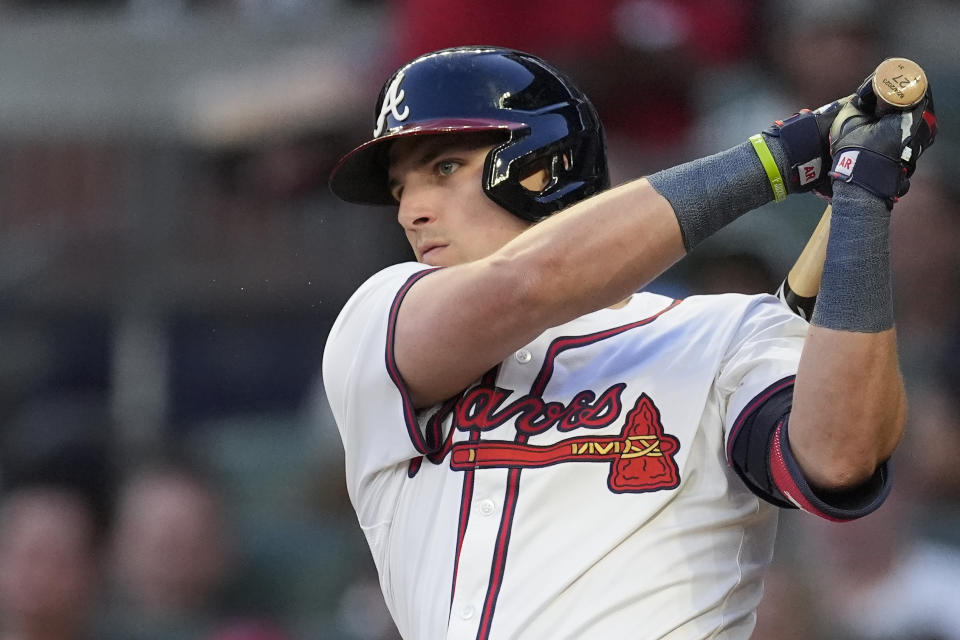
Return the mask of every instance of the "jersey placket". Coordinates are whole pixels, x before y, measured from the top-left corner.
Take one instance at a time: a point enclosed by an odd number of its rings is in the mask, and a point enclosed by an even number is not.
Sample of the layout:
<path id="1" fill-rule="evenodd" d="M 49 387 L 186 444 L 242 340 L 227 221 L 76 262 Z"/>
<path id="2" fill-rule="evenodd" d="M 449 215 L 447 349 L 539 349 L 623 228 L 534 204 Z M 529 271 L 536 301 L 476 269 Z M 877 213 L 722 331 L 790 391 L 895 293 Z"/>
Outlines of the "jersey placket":
<path id="1" fill-rule="evenodd" d="M 463 472 L 474 475 L 469 482 L 471 489 L 469 513 L 459 554 L 447 636 L 451 640 L 483 639 L 488 636 L 492 622 L 493 606 L 503 580 L 502 570 L 506 562 L 502 555 L 508 553 L 509 530 L 512 523 L 504 521 L 504 505 L 516 497 L 516 486 L 519 481 L 519 469 L 477 469 Z M 514 357 L 502 363 L 496 382 L 507 388 L 522 390 L 529 388 L 538 370 L 539 360 L 530 345 L 515 352 Z M 513 419 L 504 424 L 480 434 L 480 439 L 513 440 L 517 434 Z M 507 405 L 512 397 L 505 400 Z"/>

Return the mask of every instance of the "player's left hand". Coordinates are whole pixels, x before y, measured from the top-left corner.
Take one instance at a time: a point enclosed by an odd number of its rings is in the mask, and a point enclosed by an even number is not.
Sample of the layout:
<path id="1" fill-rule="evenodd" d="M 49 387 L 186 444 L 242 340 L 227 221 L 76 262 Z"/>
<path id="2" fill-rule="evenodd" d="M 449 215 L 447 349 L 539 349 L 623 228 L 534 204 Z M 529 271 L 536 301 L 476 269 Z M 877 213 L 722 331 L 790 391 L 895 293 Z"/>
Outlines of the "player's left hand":
<path id="1" fill-rule="evenodd" d="M 912 109 L 887 113 L 879 117 L 873 115 L 876 109 L 876 99 L 871 88 L 871 78 L 868 78 L 853 97 L 836 116 L 830 131 L 830 143 L 833 160 L 829 175 L 833 178 L 856 184 L 886 201 L 889 209 L 909 188 L 909 179 L 915 171 L 917 160 L 934 141 L 938 129 L 932 95 L 929 89 L 923 99 Z"/>
<path id="2" fill-rule="evenodd" d="M 764 130 L 765 134 L 779 138 L 788 159 L 790 166 L 786 179 L 788 192 L 792 193 L 814 191 L 828 198 L 832 195 L 831 180 L 827 173 L 831 165 L 829 133 L 836 116 L 853 96 L 848 96 L 822 106 L 815 110 L 804 109 L 784 120 L 777 120 L 771 126 Z"/>

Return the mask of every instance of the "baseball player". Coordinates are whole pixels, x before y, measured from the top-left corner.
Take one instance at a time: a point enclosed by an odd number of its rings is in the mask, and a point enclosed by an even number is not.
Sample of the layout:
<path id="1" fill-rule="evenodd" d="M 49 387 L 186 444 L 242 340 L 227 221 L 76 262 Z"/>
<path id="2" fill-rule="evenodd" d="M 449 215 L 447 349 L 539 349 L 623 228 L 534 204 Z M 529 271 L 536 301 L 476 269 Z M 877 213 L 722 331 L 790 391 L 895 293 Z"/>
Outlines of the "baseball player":
<path id="1" fill-rule="evenodd" d="M 409 639 L 566 638 L 749 638 L 761 596 L 763 570 L 771 559 L 778 507 L 797 507 L 831 520 L 851 520 L 877 509 L 891 488 L 886 465 L 902 433 L 905 403 L 891 313 L 887 237 L 890 209 L 936 129 L 931 103 L 880 118 L 868 114 L 859 96 L 798 114 L 729 150 L 609 189 L 602 125 L 588 99 L 562 73 L 531 54 L 491 47 L 462 47 L 426 54 L 404 65 L 387 80 L 376 104 L 373 138 L 344 157 L 330 178 L 333 191 L 347 201 L 392 206 L 418 261 L 391 266 L 368 279 L 348 301 L 330 333 L 322 363 L 326 391 L 345 446 L 347 487 L 378 569 L 384 597 L 402 636 Z M 770 296 L 716 295 L 675 300 L 639 290 L 703 239 L 742 213 L 791 193 L 832 188 L 834 219 L 819 301 L 810 325 Z"/>

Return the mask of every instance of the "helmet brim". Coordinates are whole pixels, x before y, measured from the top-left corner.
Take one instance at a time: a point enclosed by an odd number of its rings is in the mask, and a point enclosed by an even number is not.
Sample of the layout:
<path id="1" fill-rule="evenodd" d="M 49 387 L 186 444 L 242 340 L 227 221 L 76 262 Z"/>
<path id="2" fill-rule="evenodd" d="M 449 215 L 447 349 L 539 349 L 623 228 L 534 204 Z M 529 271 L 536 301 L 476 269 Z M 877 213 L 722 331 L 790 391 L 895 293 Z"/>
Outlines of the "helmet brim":
<path id="1" fill-rule="evenodd" d="M 387 151 L 392 142 L 401 138 L 442 134 L 502 131 L 506 134 L 527 127 L 522 123 L 491 119 L 451 119 L 422 120 L 411 126 L 398 128 L 360 145 L 343 156 L 330 174 L 329 187 L 336 196 L 345 201 L 360 204 L 389 206 L 398 204 L 389 191 Z"/>

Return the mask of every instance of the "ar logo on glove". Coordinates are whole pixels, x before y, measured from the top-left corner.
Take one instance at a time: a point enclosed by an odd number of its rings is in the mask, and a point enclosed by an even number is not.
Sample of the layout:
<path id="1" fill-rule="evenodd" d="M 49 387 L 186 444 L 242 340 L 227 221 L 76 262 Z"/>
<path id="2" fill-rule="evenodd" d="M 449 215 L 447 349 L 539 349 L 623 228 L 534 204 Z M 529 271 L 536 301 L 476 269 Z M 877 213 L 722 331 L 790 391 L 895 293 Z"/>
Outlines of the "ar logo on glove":
<path id="1" fill-rule="evenodd" d="M 802 164 L 798 166 L 800 184 L 805 185 L 818 179 L 820 176 L 822 168 L 822 161 L 820 157 L 816 157 L 810 161 Z"/>
<path id="2" fill-rule="evenodd" d="M 405 120 L 409 115 L 410 110 L 408 106 L 404 106 L 401 112 L 399 107 L 405 96 L 405 91 L 399 88 L 404 76 L 404 72 L 400 72 L 396 76 L 386 91 L 373 135 L 375 137 L 380 136 L 384 129 L 388 112 L 393 116 L 394 120 L 399 121 Z"/>
<path id="3" fill-rule="evenodd" d="M 859 150 L 850 150 L 842 153 L 835 164 L 834 172 L 840 174 L 847 176 L 852 175 L 859 153 Z"/>

